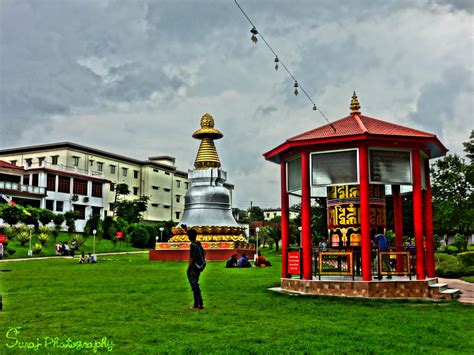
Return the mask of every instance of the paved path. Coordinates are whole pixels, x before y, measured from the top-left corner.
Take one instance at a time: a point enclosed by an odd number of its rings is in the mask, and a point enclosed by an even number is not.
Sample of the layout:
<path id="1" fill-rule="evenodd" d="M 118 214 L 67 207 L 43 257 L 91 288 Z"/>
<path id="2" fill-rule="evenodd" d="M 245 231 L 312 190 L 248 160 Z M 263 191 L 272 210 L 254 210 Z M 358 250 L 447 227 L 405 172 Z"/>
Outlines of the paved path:
<path id="1" fill-rule="evenodd" d="M 440 283 L 444 283 L 448 284 L 448 287 L 456 289 L 458 289 L 462 292 L 460 298 L 458 299 L 460 302 L 474 304 L 474 283 L 470 283 L 459 279 L 452 279 L 438 278 L 438 282 Z"/>
<path id="2" fill-rule="evenodd" d="M 70 259 L 73 257 L 69 256 L 46 256 L 44 257 L 35 257 L 21 258 L 11 259 L 5 258 L 7 259 L 1 259 L 0 262 L 9 262 L 24 261 L 35 260 L 56 259 Z M 116 255 L 121 254 L 134 254 L 147 253 L 150 251 L 146 250 L 142 250 L 144 251 L 133 251 L 117 252 L 105 253 L 101 253 L 95 254 L 98 256 Z M 81 256 L 76 254 L 74 258 L 78 258 Z"/>

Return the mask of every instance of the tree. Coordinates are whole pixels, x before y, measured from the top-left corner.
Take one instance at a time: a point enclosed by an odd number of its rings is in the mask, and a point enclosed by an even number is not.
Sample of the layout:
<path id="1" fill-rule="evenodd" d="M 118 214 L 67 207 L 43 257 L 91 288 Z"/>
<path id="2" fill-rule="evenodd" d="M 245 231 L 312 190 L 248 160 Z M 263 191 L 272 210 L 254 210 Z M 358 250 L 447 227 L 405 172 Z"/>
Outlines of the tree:
<path id="1" fill-rule="evenodd" d="M 37 229 L 38 231 L 39 223 L 39 215 L 40 209 L 29 206 L 27 206 L 24 210 L 28 213 L 23 213 L 23 215 L 22 222 L 28 225 L 34 225 L 36 231 Z"/>
<path id="2" fill-rule="evenodd" d="M 68 227 L 68 232 L 72 233 L 76 231 L 75 220 L 79 218 L 80 215 L 79 212 L 75 211 L 67 211 L 64 215 L 64 216 L 66 220 L 66 224 Z"/>
<path id="3" fill-rule="evenodd" d="M 464 147 L 464 150 L 466 153 L 467 158 L 469 158 L 471 162 L 471 165 L 474 160 L 474 130 L 471 130 L 470 139 L 470 141 L 466 142 L 463 143 Z"/>
<path id="4" fill-rule="evenodd" d="M 2 219 L 3 219 L 5 223 L 9 224 L 11 226 L 15 225 L 23 219 L 24 213 L 19 209 L 13 206 L 9 205 L 8 205 L 2 208 Z"/>
<path id="5" fill-rule="evenodd" d="M 263 221 L 264 219 L 264 213 L 262 209 L 258 206 L 253 206 L 248 210 L 250 221 Z"/>
<path id="6" fill-rule="evenodd" d="M 466 164 L 465 160 L 454 154 L 455 155 L 449 155 L 437 161 L 431 168 L 433 205 L 433 212 L 434 228 L 437 233 L 448 234 L 460 233 L 464 235 L 474 230 L 474 197 L 472 193 L 474 186 L 472 170 L 472 164 Z"/>
<path id="7" fill-rule="evenodd" d="M 143 196 L 138 199 L 132 201 L 128 200 L 124 200 L 117 203 L 116 210 L 116 216 L 121 218 L 130 223 L 136 223 L 140 221 L 142 217 L 142 213 L 146 211 L 148 207 L 148 203 L 149 197 Z"/>
<path id="8" fill-rule="evenodd" d="M 126 196 L 130 194 L 130 190 L 127 184 L 123 183 L 120 183 L 115 185 L 115 194 L 113 206 L 113 215 L 115 216 L 118 205 L 119 204 L 120 196 Z"/>
<path id="9" fill-rule="evenodd" d="M 53 220 L 54 214 L 53 212 L 47 209 L 40 209 L 39 212 L 39 220 L 43 226 L 47 225 Z"/>
<path id="10" fill-rule="evenodd" d="M 311 206 L 311 226 L 312 234 L 313 238 L 318 238 L 316 239 L 322 238 L 327 239 L 327 209 L 324 203 L 322 201 L 319 203 Z M 294 223 L 298 226 L 301 226 L 301 211 L 300 214 L 294 219 Z"/>

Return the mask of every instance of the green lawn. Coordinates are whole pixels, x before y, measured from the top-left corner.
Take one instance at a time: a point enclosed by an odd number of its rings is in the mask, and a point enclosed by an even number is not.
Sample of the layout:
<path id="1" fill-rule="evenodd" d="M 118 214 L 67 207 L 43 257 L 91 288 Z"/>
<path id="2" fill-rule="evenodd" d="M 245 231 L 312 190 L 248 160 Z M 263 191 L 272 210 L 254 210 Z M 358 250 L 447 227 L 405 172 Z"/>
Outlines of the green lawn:
<path id="1" fill-rule="evenodd" d="M 138 249 L 130 246 L 124 242 L 117 242 L 115 246 L 113 244 L 110 240 L 96 238 L 96 253 L 130 251 L 145 250 L 143 249 Z M 9 241 L 8 248 L 14 249 L 16 251 L 13 255 L 9 255 L 6 259 L 21 258 L 28 257 L 29 242 L 23 246 L 20 246 L 20 244 L 15 238 Z M 44 246 L 42 251 L 38 254 L 34 254 L 33 257 L 50 256 L 56 255 L 54 245 L 56 244 L 51 236 L 50 241 Z M 78 254 L 76 249 L 76 255 L 81 253 L 83 250 L 86 254 L 93 251 L 93 237 L 85 237 L 85 244 L 80 249 Z M 60 232 L 56 240 L 66 242 L 67 240 L 70 246 L 71 244 L 70 239 L 71 235 L 65 232 Z M 32 239 L 32 245 L 38 243 L 37 234 L 33 234 Z"/>
<path id="2" fill-rule="evenodd" d="M 266 288 L 279 285 L 279 258 L 266 251 L 266 255 L 276 267 L 241 269 L 225 269 L 222 262 L 209 262 L 201 280 L 205 309 L 201 311 L 191 311 L 192 295 L 185 276 L 186 262 L 149 262 L 146 254 L 102 256 L 97 264 L 80 265 L 71 259 L 54 259 L 24 262 L 0 263 L 1 290 L 5 308 L 0 314 L 0 353 L 23 353 L 6 348 L 15 342 L 5 336 L 9 327 L 23 327 L 15 338 L 21 341 L 44 342 L 44 337 L 89 341 L 98 340 L 105 337 L 114 342 L 113 352 L 130 354 L 167 352 L 174 353 L 321 353 L 459 353 L 471 354 L 474 347 L 474 307 L 455 302 L 409 301 L 349 299 L 324 297 L 290 296 L 271 292 Z M 42 346 L 36 353 L 55 352 L 54 348 Z"/>

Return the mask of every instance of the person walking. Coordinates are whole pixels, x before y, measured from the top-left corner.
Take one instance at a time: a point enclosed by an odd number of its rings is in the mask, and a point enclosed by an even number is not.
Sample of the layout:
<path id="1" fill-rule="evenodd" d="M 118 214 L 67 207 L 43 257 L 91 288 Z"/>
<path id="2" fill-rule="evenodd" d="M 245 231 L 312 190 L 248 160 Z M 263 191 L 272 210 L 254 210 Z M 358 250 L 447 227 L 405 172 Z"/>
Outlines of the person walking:
<path id="1" fill-rule="evenodd" d="M 187 232 L 188 237 L 191 242 L 190 247 L 190 253 L 189 262 L 187 270 L 187 275 L 193 294 L 194 300 L 194 304 L 191 309 L 195 310 L 204 309 L 203 301 L 199 284 L 199 280 L 201 272 L 203 271 L 206 265 L 205 252 L 200 242 L 196 240 L 197 236 L 197 232 L 193 229 L 189 229 Z"/>

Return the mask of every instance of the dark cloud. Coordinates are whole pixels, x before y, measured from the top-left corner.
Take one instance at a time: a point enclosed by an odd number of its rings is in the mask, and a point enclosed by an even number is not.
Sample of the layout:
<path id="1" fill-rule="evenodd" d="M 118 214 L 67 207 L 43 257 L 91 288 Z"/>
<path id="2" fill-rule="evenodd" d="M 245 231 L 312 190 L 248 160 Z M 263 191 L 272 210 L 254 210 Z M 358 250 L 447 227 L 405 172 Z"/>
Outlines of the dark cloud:
<path id="1" fill-rule="evenodd" d="M 464 11 L 465 11 L 471 14 L 474 13 L 474 2 L 471 0 L 433 0 L 437 3 L 444 5 L 450 5 L 453 10 Z"/>

